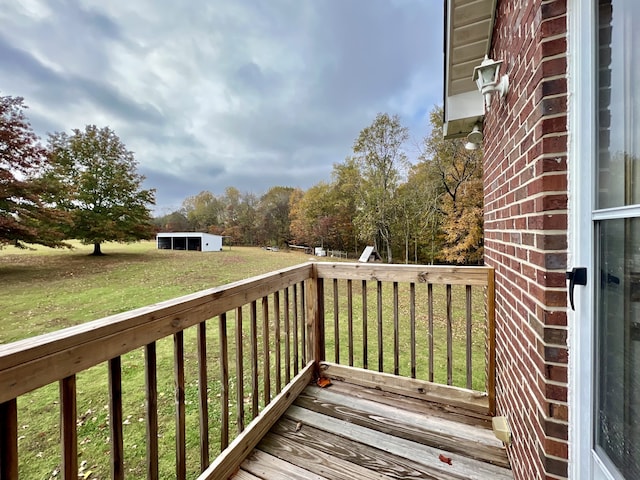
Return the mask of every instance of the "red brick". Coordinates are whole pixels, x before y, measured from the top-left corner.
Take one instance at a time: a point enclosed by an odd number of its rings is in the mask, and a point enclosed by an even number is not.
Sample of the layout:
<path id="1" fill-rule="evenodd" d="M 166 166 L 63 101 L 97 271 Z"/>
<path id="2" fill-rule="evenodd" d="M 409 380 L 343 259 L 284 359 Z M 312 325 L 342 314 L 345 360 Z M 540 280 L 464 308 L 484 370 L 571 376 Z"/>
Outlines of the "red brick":
<path id="1" fill-rule="evenodd" d="M 556 1 L 547 2 L 543 3 L 541 7 L 541 15 L 542 19 L 549 19 L 560 16 L 565 14 L 567 10 L 566 0 L 554 0 Z"/>
<path id="2" fill-rule="evenodd" d="M 566 16 L 560 16 L 549 20 L 546 20 L 541 23 L 540 29 L 542 37 L 549 37 L 559 35 L 567 32 L 567 20 Z"/>

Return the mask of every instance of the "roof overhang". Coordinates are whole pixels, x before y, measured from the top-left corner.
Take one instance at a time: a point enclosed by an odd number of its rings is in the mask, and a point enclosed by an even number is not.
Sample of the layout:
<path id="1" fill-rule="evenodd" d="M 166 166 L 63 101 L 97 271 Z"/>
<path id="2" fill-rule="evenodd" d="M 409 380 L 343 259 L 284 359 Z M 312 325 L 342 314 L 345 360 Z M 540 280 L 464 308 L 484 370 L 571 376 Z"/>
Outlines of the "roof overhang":
<path id="1" fill-rule="evenodd" d="M 443 132 L 445 138 L 456 138 L 466 136 L 473 128 L 475 124 L 482 121 L 484 117 L 484 106 L 483 99 L 472 78 L 474 67 L 478 66 L 490 49 L 497 0 L 445 0 L 445 34 L 444 125 Z"/>

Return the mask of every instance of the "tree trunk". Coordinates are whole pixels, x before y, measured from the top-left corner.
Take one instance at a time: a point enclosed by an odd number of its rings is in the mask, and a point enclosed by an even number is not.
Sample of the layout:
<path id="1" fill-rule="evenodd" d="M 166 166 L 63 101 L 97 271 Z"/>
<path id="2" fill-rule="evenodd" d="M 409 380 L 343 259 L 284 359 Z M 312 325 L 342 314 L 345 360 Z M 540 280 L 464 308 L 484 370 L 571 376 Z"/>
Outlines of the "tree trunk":
<path id="1" fill-rule="evenodd" d="M 92 254 L 90 255 L 96 256 L 100 256 L 104 255 L 101 250 L 101 244 L 99 243 L 94 243 L 94 249 Z"/>

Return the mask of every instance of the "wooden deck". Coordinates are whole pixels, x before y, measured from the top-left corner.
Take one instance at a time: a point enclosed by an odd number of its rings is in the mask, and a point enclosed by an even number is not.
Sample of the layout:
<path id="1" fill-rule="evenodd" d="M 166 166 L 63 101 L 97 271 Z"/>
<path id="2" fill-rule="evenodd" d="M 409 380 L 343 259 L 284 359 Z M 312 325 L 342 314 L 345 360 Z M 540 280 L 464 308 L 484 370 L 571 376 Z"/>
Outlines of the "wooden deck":
<path id="1" fill-rule="evenodd" d="M 313 385 L 308 385 L 247 458 L 232 478 L 239 480 L 274 479 L 336 480 L 368 479 L 476 479 L 513 480 L 505 450 L 490 430 L 490 416 L 460 407 L 448 406 L 340 381 L 334 379 L 330 386 L 323 388 Z"/>

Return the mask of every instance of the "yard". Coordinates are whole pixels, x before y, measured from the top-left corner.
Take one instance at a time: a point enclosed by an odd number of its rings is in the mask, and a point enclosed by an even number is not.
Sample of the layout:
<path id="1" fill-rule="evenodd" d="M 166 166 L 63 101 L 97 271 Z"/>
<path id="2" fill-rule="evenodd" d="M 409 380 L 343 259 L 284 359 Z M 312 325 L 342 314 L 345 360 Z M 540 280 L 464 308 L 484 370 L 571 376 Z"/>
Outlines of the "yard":
<path id="1" fill-rule="evenodd" d="M 309 255 L 239 247 L 214 253 L 156 250 L 154 241 L 129 246 L 109 245 L 104 247 L 105 257 L 88 257 L 92 247 L 80 247 L 71 251 L 16 251 L 12 249 L 0 251 L 0 276 L 5 287 L 0 295 L 1 344 L 70 326 L 307 261 Z M 59 434 L 58 387 L 53 384 L 20 397 L 18 401 L 19 452 L 21 478 L 54 478 L 59 470 Z M 81 474 L 87 479 L 108 478 L 110 449 L 106 365 L 99 365 L 77 375 L 78 405 L 78 451 Z M 145 406 L 144 352 L 139 349 L 122 356 L 122 373 L 125 473 L 132 478 L 145 477 Z M 170 337 L 157 342 L 160 478 L 174 477 L 175 411 L 173 367 L 174 343 Z M 196 476 L 198 464 L 198 380 L 195 327 L 184 332 L 187 465 L 190 478 Z M 371 312 L 366 330 L 369 344 L 366 361 L 373 370 L 382 356 L 380 351 L 393 351 L 393 317 L 390 292 L 385 284 L 381 337 L 375 313 L 375 287 L 369 294 Z M 333 308 L 344 311 L 346 294 L 338 293 L 339 302 L 326 305 L 327 360 L 335 358 L 335 340 L 341 343 L 342 362 L 346 362 L 345 348 L 349 337 L 349 325 L 343 321 L 338 324 L 339 335 L 334 335 Z M 474 387 L 480 389 L 484 380 L 484 322 L 473 322 Z M 417 314 L 417 359 L 418 377 L 425 378 L 429 361 L 426 334 L 426 317 Z M 209 382 L 208 396 L 212 443 L 219 437 L 220 413 L 220 382 Z M 409 326 L 403 322 L 400 331 L 400 373 L 409 376 L 411 365 Z M 437 326 L 435 356 L 436 380 L 446 381 L 443 341 L 444 330 Z M 355 366 L 363 366 L 362 344 L 363 326 L 358 324 L 351 329 Z M 209 351 L 208 378 L 219 378 L 218 351 Z M 464 290 L 453 292 L 453 316 L 459 318 L 465 302 Z M 481 289 L 474 292 L 474 317 L 484 317 Z M 354 286 L 354 311 L 361 311 L 362 285 Z M 454 384 L 464 382 L 464 364 L 454 364 Z M 442 311 L 445 290 L 434 294 L 435 310 Z M 453 339 L 464 336 L 464 321 L 455 321 Z M 210 327 L 206 333 L 211 345 L 218 345 L 218 330 Z M 344 281 L 326 284 L 326 289 L 344 292 Z M 384 371 L 392 371 L 393 360 L 388 354 L 384 359 Z M 464 340 L 461 347 L 455 347 L 454 357 L 464 358 Z M 212 458 L 219 452 L 219 445 L 211 443 Z M 231 340 L 229 356 L 233 359 L 236 346 Z M 250 393 L 251 385 L 247 377 L 243 390 Z M 232 376 L 231 399 L 237 389 Z M 418 304 L 426 304 L 426 298 L 418 296 Z M 406 319 L 408 312 L 401 310 L 399 316 Z M 234 339 L 234 329 L 230 326 L 229 338 Z M 248 343 L 248 325 L 243 335 Z M 232 429 L 236 413 L 231 411 Z M 442 323 L 442 316 L 436 316 L 437 324 Z M 399 290 L 400 299 L 408 292 Z M 234 319 L 230 316 L 229 325 L 234 326 Z M 246 404 L 252 402 L 247 392 Z"/>

